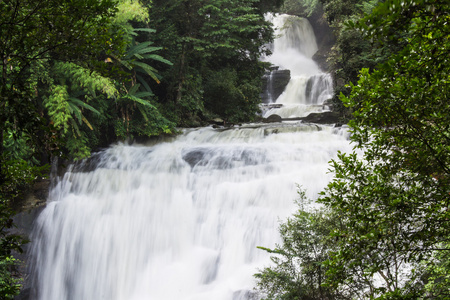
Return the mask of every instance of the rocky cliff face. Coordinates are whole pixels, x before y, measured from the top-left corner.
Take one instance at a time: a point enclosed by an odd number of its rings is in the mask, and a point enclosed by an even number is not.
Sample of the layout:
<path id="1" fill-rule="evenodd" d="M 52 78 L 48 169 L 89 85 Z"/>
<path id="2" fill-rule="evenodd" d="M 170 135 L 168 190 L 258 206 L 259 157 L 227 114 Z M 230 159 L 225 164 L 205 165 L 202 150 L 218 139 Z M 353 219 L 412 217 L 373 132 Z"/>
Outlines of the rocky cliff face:
<path id="1" fill-rule="evenodd" d="M 316 37 L 316 41 L 318 46 L 318 50 L 313 57 L 313 59 L 319 66 L 324 72 L 331 72 L 331 71 L 327 62 L 328 55 L 336 40 L 334 33 L 332 28 L 330 28 L 327 22 L 322 9 L 319 9 L 318 11 L 308 18 L 309 21 L 313 28 Z"/>
<path id="2" fill-rule="evenodd" d="M 264 75 L 262 79 L 262 90 L 265 92 L 261 95 L 262 103 L 270 103 L 275 101 L 283 92 L 285 88 L 289 82 L 291 77 L 290 74 L 290 70 L 274 70 L 268 74 Z"/>

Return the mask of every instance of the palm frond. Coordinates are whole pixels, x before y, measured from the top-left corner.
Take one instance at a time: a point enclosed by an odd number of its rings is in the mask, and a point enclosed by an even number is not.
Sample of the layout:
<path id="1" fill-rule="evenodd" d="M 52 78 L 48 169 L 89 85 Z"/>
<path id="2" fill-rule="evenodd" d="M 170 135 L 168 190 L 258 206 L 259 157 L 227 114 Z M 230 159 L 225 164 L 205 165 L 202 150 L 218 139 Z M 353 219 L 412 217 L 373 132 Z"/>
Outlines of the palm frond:
<path id="1" fill-rule="evenodd" d="M 155 33 L 156 31 L 155 29 L 147 28 L 134 28 L 134 31 L 139 31 L 151 33 Z"/>
<path id="2" fill-rule="evenodd" d="M 127 95 L 134 95 L 138 90 L 140 86 L 140 84 L 136 84 L 132 86 L 128 91 Z"/>
<path id="3" fill-rule="evenodd" d="M 68 103 L 69 107 L 69 111 L 77 118 L 79 123 L 81 123 L 82 118 L 82 114 L 81 111 L 78 106 L 77 106 L 73 103 L 69 101 Z"/>
<path id="4" fill-rule="evenodd" d="M 145 120 L 147 122 L 149 122 L 149 119 L 146 112 L 145 111 L 144 107 L 142 106 L 138 106 L 138 109 Z"/>
<path id="5" fill-rule="evenodd" d="M 138 75 L 136 75 L 136 77 L 139 82 L 143 87 L 145 90 L 146 91 L 152 94 L 152 96 L 154 95 L 150 87 L 147 82 L 146 82 L 142 76 Z"/>
<path id="6" fill-rule="evenodd" d="M 73 103 L 77 105 L 87 109 L 97 114 L 100 114 L 100 112 L 90 105 L 74 97 L 69 97 L 69 104 L 71 104 Z"/>
<path id="7" fill-rule="evenodd" d="M 150 102 L 144 99 L 142 99 L 133 95 L 127 94 L 125 97 L 142 105 L 149 107 L 153 109 L 156 109 Z"/>
<path id="8" fill-rule="evenodd" d="M 81 136 L 81 133 L 77 124 L 74 119 L 70 119 L 71 122 L 73 127 L 74 128 L 77 135 L 80 136 Z"/>
<path id="9" fill-rule="evenodd" d="M 93 129 L 93 127 L 92 126 L 87 119 L 83 116 L 82 115 L 82 120 L 92 131 Z"/>
<path id="10" fill-rule="evenodd" d="M 171 66 L 173 65 L 173 63 L 159 55 L 155 54 L 151 54 L 149 55 L 144 55 L 143 57 L 146 59 L 150 59 L 164 63 Z"/>
<path id="11" fill-rule="evenodd" d="M 151 43 L 152 42 L 148 41 L 133 46 L 129 48 L 125 56 L 125 59 L 129 59 L 133 57 L 136 53 L 141 53 L 141 51 L 143 51 L 151 45 Z M 147 53 L 149 52 L 145 52 L 143 53 Z"/>
<path id="12" fill-rule="evenodd" d="M 145 63 L 139 62 L 133 62 L 133 64 L 137 67 L 138 67 L 147 74 L 159 84 L 160 83 L 159 79 L 156 74 L 157 72 L 157 70 L 149 65 Z"/>
<path id="13" fill-rule="evenodd" d="M 138 92 L 132 95 L 139 98 L 151 97 L 153 94 L 154 93 L 143 91 L 142 92 Z"/>

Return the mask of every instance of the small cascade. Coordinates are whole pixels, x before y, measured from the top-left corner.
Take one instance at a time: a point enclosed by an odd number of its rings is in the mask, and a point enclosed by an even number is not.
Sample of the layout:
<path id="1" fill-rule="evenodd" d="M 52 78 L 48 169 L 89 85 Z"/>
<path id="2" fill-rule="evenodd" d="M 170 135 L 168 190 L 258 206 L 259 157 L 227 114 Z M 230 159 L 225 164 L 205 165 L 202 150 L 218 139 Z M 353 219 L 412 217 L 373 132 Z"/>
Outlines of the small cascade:
<path id="1" fill-rule="evenodd" d="M 306 90 L 306 104 L 313 105 L 321 105 L 327 100 L 333 97 L 333 86 L 332 79 L 330 74 L 324 74 L 320 74 L 316 75 L 310 77 L 307 83 Z"/>
<path id="2" fill-rule="evenodd" d="M 282 94 L 286 86 L 289 82 L 291 78 L 290 70 L 282 70 L 274 69 L 263 77 L 264 86 L 263 89 L 264 93 L 261 95 L 262 103 L 269 104 L 274 103 L 277 98 Z"/>
<path id="3" fill-rule="evenodd" d="M 263 89 L 264 93 L 261 95 L 262 101 L 262 103 L 268 104 L 274 102 L 274 98 L 273 93 L 274 95 L 273 83 L 273 79 L 274 75 L 272 70 L 270 73 L 264 75 L 263 80 L 266 83 L 264 88 Z"/>
<path id="4" fill-rule="evenodd" d="M 291 71 L 291 78 L 283 93 L 273 102 L 282 105 L 268 110 L 264 115 L 265 118 L 275 113 L 283 118 L 305 117 L 312 112 L 321 112 L 324 101 L 332 97 L 333 93 L 333 88 L 330 74 L 322 72 L 318 66 L 312 59 L 318 49 L 313 29 L 308 20 L 303 18 L 283 14 L 283 15 L 272 16 L 272 21 L 276 29 L 276 39 L 271 47 L 273 54 L 265 59 L 281 69 L 286 69 Z"/>

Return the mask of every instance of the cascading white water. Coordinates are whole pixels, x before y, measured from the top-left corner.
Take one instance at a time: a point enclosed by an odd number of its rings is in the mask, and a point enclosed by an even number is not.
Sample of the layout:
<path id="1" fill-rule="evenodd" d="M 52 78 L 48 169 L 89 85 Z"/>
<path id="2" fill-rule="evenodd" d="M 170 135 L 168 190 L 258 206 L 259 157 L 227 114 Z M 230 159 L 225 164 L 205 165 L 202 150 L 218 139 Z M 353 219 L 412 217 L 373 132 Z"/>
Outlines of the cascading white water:
<path id="1" fill-rule="evenodd" d="M 118 144 L 96 155 L 88 171 L 69 171 L 51 192 L 47 206 L 37 220 L 32 238 L 35 267 L 33 289 L 35 293 L 33 300 L 94 300 L 98 299 L 119 300 L 211 300 L 259 299 L 253 292 L 253 274 L 268 264 L 270 255 L 256 246 L 273 247 L 279 240 L 278 229 L 279 221 L 294 213 L 297 183 L 307 189 L 308 196 L 314 198 L 330 179 L 326 174 L 329 160 L 335 156 L 338 150 L 346 151 L 350 149 L 345 130 L 322 126 L 302 126 L 285 124 L 277 127 L 247 127 L 222 130 L 207 128 L 188 131 L 172 141 L 151 146 Z"/>
<path id="2" fill-rule="evenodd" d="M 332 97 L 333 91 L 331 75 L 322 72 L 319 67 L 312 59 L 318 49 L 313 29 L 308 20 L 303 18 L 283 14 L 281 15 L 272 16 L 272 21 L 276 29 L 276 38 L 273 43 L 272 48 L 273 54 L 265 59 L 281 69 L 287 69 L 291 71 L 291 79 L 285 90 L 276 100 L 276 104 L 283 104 L 282 108 L 275 108 L 268 111 L 264 114 L 264 118 L 273 114 L 277 114 L 284 118 L 303 117 L 312 112 L 318 112 L 322 111 L 322 105 L 324 101 Z"/>

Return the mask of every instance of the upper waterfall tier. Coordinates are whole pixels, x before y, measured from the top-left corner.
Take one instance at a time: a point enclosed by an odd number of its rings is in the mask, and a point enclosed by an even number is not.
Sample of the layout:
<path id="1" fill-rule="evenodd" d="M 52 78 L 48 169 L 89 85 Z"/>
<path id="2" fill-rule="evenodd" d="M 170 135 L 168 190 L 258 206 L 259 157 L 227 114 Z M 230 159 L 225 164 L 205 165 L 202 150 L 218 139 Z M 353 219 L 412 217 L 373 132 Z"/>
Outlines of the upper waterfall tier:
<path id="1" fill-rule="evenodd" d="M 318 49 L 313 29 L 311 25 L 307 19 L 283 14 L 273 17 L 272 21 L 275 28 L 275 35 L 276 37 L 271 47 L 273 54 L 266 59 L 273 64 L 278 66 L 282 69 L 290 69 L 292 76 L 308 74 L 313 75 L 321 72 L 317 64 L 311 59 Z"/>
<path id="2" fill-rule="evenodd" d="M 333 89 L 331 76 L 321 71 L 319 67 L 312 58 L 318 49 L 313 28 L 307 19 L 283 14 L 281 15 L 270 16 L 271 20 L 275 27 L 276 38 L 271 46 L 272 54 L 264 59 L 281 69 L 289 70 L 291 78 L 283 93 L 275 99 L 269 99 L 268 102 L 283 104 L 283 106 L 272 109 L 265 113 L 264 117 L 274 114 L 280 115 L 282 118 L 303 117 L 312 112 L 319 112 L 323 111 L 322 104 L 333 96 Z M 268 90 L 270 92 L 272 76 L 268 76 L 267 81 Z M 272 93 L 265 93 L 271 96 Z"/>

